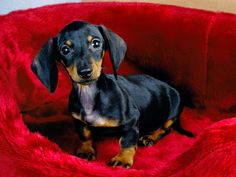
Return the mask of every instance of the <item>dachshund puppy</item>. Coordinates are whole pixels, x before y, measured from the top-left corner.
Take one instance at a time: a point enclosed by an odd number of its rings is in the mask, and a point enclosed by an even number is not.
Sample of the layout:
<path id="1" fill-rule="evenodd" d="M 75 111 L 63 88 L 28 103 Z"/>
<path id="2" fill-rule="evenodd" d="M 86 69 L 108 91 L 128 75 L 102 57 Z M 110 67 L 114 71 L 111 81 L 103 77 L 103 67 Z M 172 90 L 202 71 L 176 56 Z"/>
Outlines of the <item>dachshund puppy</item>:
<path id="1" fill-rule="evenodd" d="M 120 135 L 120 152 L 109 161 L 108 165 L 115 166 L 121 166 L 125 168 L 130 168 L 133 164 L 134 158 L 138 144 L 144 146 L 151 146 L 170 132 L 170 127 L 172 127 L 181 133 L 192 138 L 192 133 L 181 128 L 179 118 L 183 108 L 179 93 L 167 84 L 147 75 L 135 75 L 121 76 L 117 75 L 117 71 L 125 55 L 127 47 L 126 44 L 122 38 L 102 25 L 98 26 L 80 21 L 74 21 L 68 25 L 55 37 L 49 40 L 42 48 L 34 59 L 31 67 L 33 71 L 44 85 L 48 88 L 50 92 L 54 92 L 56 88 L 58 80 L 58 71 L 56 61 L 63 65 L 67 71 L 72 81 L 72 90 L 69 99 L 69 110 L 74 119 L 76 129 L 78 133 L 81 143 L 76 151 L 76 155 L 82 158 L 89 160 L 95 159 L 96 153 L 94 142 L 94 138 L 98 132 L 115 132 Z M 102 69 L 103 63 L 103 57 L 107 49 L 109 52 L 114 74 L 104 74 Z"/>

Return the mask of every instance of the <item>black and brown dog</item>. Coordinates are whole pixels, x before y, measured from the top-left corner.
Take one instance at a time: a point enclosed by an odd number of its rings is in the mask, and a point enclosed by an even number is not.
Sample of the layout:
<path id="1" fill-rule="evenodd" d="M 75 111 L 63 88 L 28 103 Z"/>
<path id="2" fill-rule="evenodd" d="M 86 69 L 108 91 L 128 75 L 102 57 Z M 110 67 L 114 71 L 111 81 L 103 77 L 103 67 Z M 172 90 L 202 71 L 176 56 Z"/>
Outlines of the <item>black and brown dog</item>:
<path id="1" fill-rule="evenodd" d="M 117 75 L 117 71 L 125 55 L 127 47 L 123 39 L 102 25 L 98 26 L 80 21 L 75 21 L 68 25 L 55 37 L 48 41 L 39 52 L 33 61 L 32 65 L 32 69 L 37 76 L 41 81 L 51 92 L 55 91 L 58 80 L 58 70 L 56 65 L 56 61 L 62 63 L 69 74 L 71 78 L 73 87 L 69 99 L 69 110 L 73 117 L 75 122 L 75 126 L 81 140 L 81 144 L 76 151 L 76 155 L 87 160 L 91 160 L 95 158 L 96 153 L 94 145 L 94 137 L 99 132 L 111 130 L 111 132 L 116 132 L 121 136 L 120 141 L 121 152 L 109 161 L 108 165 L 115 166 L 121 166 L 128 168 L 132 166 L 135 153 L 138 145 L 149 146 L 154 144 L 162 137 L 169 133 L 171 127 L 183 134 L 192 137 L 192 133 L 183 129 L 180 125 L 179 117 L 182 111 L 183 107 L 179 93 L 175 89 L 164 83 L 148 75 L 135 75 L 121 76 Z M 106 49 L 110 54 L 110 58 L 113 66 L 114 74 L 104 74 L 102 70 L 103 63 L 103 59 Z"/>

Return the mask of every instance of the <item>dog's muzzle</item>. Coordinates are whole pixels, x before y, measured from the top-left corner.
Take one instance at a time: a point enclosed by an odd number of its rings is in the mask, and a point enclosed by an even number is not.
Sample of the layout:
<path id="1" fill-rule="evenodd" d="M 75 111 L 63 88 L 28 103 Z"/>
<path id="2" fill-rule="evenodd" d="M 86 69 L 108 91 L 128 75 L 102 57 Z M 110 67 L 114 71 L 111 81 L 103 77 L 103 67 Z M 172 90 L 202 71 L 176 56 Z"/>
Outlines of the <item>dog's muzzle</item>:
<path id="1" fill-rule="evenodd" d="M 90 69 L 83 69 L 79 71 L 78 72 L 79 76 L 83 79 L 89 79 L 90 78 L 92 74 L 92 70 Z"/>

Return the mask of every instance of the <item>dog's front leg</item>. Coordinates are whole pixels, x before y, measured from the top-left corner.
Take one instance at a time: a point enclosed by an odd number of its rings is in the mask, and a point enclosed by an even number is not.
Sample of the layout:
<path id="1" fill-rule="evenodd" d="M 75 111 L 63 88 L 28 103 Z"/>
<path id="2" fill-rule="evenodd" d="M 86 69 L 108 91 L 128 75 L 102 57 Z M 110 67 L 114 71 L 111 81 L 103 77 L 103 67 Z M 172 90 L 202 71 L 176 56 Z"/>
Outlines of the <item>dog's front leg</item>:
<path id="1" fill-rule="evenodd" d="M 138 127 L 132 127 L 132 128 L 124 132 L 120 140 L 120 151 L 116 156 L 112 158 L 108 164 L 110 166 L 121 166 L 125 168 L 129 168 L 133 165 L 134 161 L 134 157 L 137 149 L 137 143 L 139 134 Z"/>
<path id="2" fill-rule="evenodd" d="M 96 152 L 94 146 L 93 138 L 92 137 L 92 133 L 88 126 L 87 126 L 83 124 L 78 120 L 75 119 L 74 121 L 75 123 L 75 127 L 78 134 L 79 135 L 80 143 L 79 147 L 76 150 L 76 156 L 80 157 L 81 158 L 86 159 L 90 161 L 95 159 Z"/>

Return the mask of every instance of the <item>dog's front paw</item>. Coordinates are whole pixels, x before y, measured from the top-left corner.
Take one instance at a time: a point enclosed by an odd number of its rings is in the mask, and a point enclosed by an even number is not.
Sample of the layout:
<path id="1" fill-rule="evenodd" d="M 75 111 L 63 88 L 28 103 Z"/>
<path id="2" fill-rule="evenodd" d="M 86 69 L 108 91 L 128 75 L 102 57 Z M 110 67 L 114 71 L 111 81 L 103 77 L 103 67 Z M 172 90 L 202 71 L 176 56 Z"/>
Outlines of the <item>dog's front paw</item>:
<path id="1" fill-rule="evenodd" d="M 133 147 L 125 148 L 121 150 L 121 152 L 111 159 L 109 163 L 108 164 L 109 166 L 113 166 L 113 167 L 117 166 L 121 166 L 125 168 L 129 168 L 133 165 L 134 161 L 134 156 L 136 151 L 136 147 L 135 146 Z"/>
<path id="2" fill-rule="evenodd" d="M 75 156 L 81 157 L 79 158 L 85 159 L 89 161 L 94 160 L 96 155 L 95 149 L 92 147 L 92 143 L 89 141 L 87 141 L 80 144 L 82 145 L 78 147 L 75 154 L 77 155 Z"/>
<path id="3" fill-rule="evenodd" d="M 133 164 L 133 158 L 131 158 L 125 157 L 119 154 L 117 155 L 116 156 L 112 158 L 108 164 L 109 166 L 113 166 L 113 167 L 117 166 L 121 166 L 125 168 L 130 168 Z"/>

